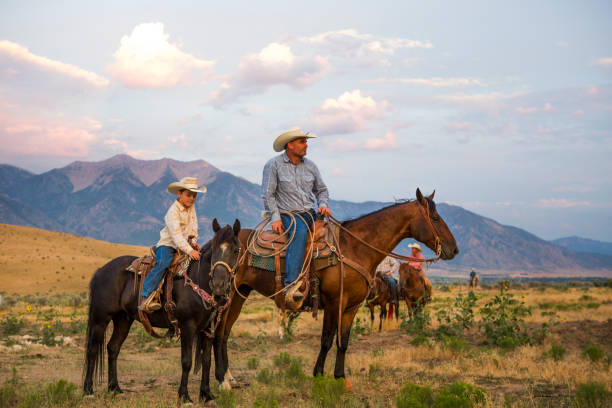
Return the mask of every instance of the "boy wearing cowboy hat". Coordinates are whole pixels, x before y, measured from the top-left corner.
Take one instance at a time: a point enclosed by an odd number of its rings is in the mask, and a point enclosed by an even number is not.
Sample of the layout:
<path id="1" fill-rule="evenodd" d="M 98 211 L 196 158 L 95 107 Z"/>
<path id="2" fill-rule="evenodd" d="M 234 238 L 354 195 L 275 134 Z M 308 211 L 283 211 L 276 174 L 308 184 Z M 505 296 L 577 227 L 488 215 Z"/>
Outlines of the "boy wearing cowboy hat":
<path id="1" fill-rule="evenodd" d="M 422 250 L 419 244 L 417 243 L 413 243 L 415 244 L 408 244 L 408 246 L 412 251 L 410 256 L 413 258 L 424 259 L 424 257 L 422 254 Z M 413 268 L 421 270 L 422 268 L 422 262 L 413 261 L 407 263 Z"/>
<path id="2" fill-rule="evenodd" d="M 297 127 L 291 129 L 277 137 L 273 144 L 273 150 L 283 153 L 269 160 L 265 166 L 263 172 L 262 188 L 264 207 L 271 217 L 272 229 L 279 234 L 286 230 L 289 237 L 295 232 L 294 238 L 287 248 L 285 263 L 285 286 L 289 285 L 297 279 L 303 264 L 305 247 L 309 230 L 315 217 L 315 210 L 324 216 L 330 216 L 331 212 L 328 207 L 328 190 L 316 165 L 305 157 L 308 148 L 307 139 L 317 137 L 313 134 L 305 133 Z M 304 297 L 297 287 L 286 293 L 286 303 L 289 308 L 294 310 L 300 307 Z M 295 225 L 291 221 L 291 217 L 285 214 L 280 215 L 281 211 L 295 213 Z"/>
<path id="3" fill-rule="evenodd" d="M 165 271 L 171 264 L 177 249 L 187 254 L 192 259 L 197 261 L 200 257 L 200 246 L 196 243 L 198 235 L 198 225 L 194 203 L 198 192 L 206 193 L 206 186 L 198 187 L 197 179 L 193 177 L 185 177 L 179 181 L 171 183 L 168 187 L 169 192 L 178 196 L 164 216 L 165 226 L 160 232 L 160 238 L 155 249 L 156 262 L 152 270 L 146 276 L 141 294 L 141 304 L 139 308 L 148 313 L 160 309 L 161 305 L 152 299 L 154 292 L 163 277 Z M 193 237 L 193 247 L 189 241 L 189 237 Z"/>

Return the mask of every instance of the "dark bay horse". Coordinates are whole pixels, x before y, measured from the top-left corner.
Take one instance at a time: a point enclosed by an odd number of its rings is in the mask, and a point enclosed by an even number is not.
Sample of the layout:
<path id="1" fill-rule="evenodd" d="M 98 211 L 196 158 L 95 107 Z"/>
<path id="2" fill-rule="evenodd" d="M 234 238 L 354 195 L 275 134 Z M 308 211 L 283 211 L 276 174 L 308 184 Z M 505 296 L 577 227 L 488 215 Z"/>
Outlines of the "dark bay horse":
<path id="1" fill-rule="evenodd" d="M 398 290 L 400 299 L 404 299 L 406 303 L 408 312 L 410 314 L 420 310 L 431 300 L 432 290 L 431 284 L 422 270 L 413 267 L 407 263 L 402 263 L 399 270 L 400 280 Z"/>
<path id="2" fill-rule="evenodd" d="M 403 239 L 413 237 L 435 251 L 440 244 L 440 258 L 450 260 L 458 253 L 456 242 L 451 232 L 436 210 L 432 195 L 425 198 L 417 188 L 415 201 L 398 203 L 352 220 L 343 222 L 342 227 L 349 231 L 341 230 L 339 238 L 342 254 L 369 273 L 368 280 L 361 273 L 346 263 L 344 269 L 345 275 L 343 283 L 341 277 L 340 264 L 331 266 L 316 273 L 320 278 L 321 301 L 324 312 L 320 351 L 313 372 L 315 376 L 323 373 L 326 358 L 336 336 L 337 350 L 334 374 L 336 378 L 345 377 L 345 356 L 348 346 L 351 326 L 359 306 L 365 299 L 368 293 L 368 281 L 372 279 L 376 267 L 383 259 Z M 243 263 L 238 268 L 231 297 L 231 303 L 216 334 L 215 345 L 216 378 L 221 382 L 224 389 L 231 385 L 232 378 L 228 365 L 227 352 L 227 341 L 232 327 L 239 315 L 244 302 L 252 289 L 268 297 L 275 292 L 274 272 L 258 269 Z M 242 229 L 239 238 L 241 247 L 246 249 L 246 243 L 251 231 Z M 385 252 L 380 253 L 359 242 L 356 237 Z M 340 336 L 335 335 L 340 327 Z M 352 387 L 347 380 L 347 388 Z M 339 310 L 342 316 L 339 322 Z"/>
<path id="3" fill-rule="evenodd" d="M 95 272 L 90 283 L 90 299 L 86 349 L 86 367 L 83 388 L 85 394 L 93 394 L 93 378 L 95 374 L 101 379 L 103 374 L 105 333 L 107 327 L 112 319 L 113 331 L 107 345 L 108 359 L 108 391 L 122 392 L 117 380 L 117 356 L 134 320 L 138 320 L 137 303 L 139 293 L 134 291 L 134 273 L 126 270 L 136 256 L 122 256 L 112 260 Z M 173 287 L 173 298 L 176 304 L 174 313 L 180 330 L 182 375 L 178 395 L 180 401 L 191 402 L 187 388 L 189 372 L 191 370 L 194 338 L 198 334 L 198 349 L 196 365 L 202 364 L 202 378 L 199 399 L 208 401 L 213 399 L 210 391 L 209 380 L 212 340 L 200 333 L 210 328 L 211 316 L 216 316 L 216 308 L 209 305 L 208 310 L 204 307 L 202 298 L 189 286 L 185 286 L 185 278 L 178 278 Z M 213 222 L 214 237 L 200 249 L 201 261 L 191 261 L 187 273 L 194 283 L 212 295 L 217 304 L 227 301 L 231 285 L 231 268 L 237 263 L 240 246 L 237 238 L 240 231 L 240 223 L 237 219 L 232 227 L 227 225 L 221 229 L 216 219 Z M 172 327 L 163 308 L 149 315 L 150 324 L 155 327 L 166 328 Z"/>
<path id="4" fill-rule="evenodd" d="M 374 283 L 366 302 L 366 305 L 370 312 L 371 323 L 370 327 L 372 327 L 374 322 L 374 311 L 376 306 L 380 306 L 379 321 L 379 326 L 378 331 L 382 331 L 382 322 L 387 316 L 387 305 L 393 303 L 393 294 L 391 289 L 380 273 L 376 273 Z M 396 309 L 396 321 L 398 318 L 400 312 Z"/>

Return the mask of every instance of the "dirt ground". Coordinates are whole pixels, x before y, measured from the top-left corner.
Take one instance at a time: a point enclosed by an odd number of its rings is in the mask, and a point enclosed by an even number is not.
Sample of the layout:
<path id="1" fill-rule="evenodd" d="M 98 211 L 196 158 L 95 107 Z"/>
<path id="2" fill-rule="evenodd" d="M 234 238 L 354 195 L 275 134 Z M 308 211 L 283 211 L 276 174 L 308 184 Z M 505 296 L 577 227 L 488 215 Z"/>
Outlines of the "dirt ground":
<path id="1" fill-rule="evenodd" d="M 342 396 L 342 406 L 363 406 L 376 407 L 395 406 L 395 397 L 405 383 L 412 382 L 437 389 L 457 381 L 463 381 L 483 388 L 487 393 L 487 401 L 481 406 L 500 407 L 510 406 L 545 407 L 570 406 L 571 397 L 579 384 L 593 381 L 605 384 L 609 391 L 612 386 L 610 359 L 612 350 L 612 288 L 572 288 L 562 291 L 549 288 L 545 290 L 527 289 L 514 291 L 517 297 L 522 296 L 533 311 L 526 323 L 534 328 L 550 317 L 549 308 L 562 303 L 555 315 L 557 321 L 542 344 L 505 349 L 483 345 L 483 334 L 476 326 L 465 334 L 465 345 L 450 347 L 430 336 L 426 344 L 415 346 L 410 343 L 416 336 L 401 329 L 398 321 L 384 322 L 382 333 L 370 331 L 369 314 L 365 307 L 360 310 L 355 330 L 362 334 L 352 335 L 346 361 L 346 372 L 353 385 L 353 391 Z M 316 322 L 308 313 L 300 316 L 295 326 L 293 339 L 280 340 L 272 301 L 257 295 L 249 299 L 232 333 L 229 345 L 230 368 L 233 374 L 245 387 L 221 394 L 212 380 L 218 406 L 279 406 L 284 407 L 313 406 L 311 373 L 319 348 L 322 314 Z M 180 373 L 180 348 L 178 343 L 151 339 L 136 322 L 118 358 L 119 381 L 125 392 L 122 396 L 105 393 L 105 381 L 95 385 L 96 395 L 80 402 L 83 407 L 116 406 L 175 406 Z M 4 384 L 12 377 L 14 368 L 21 384 L 40 387 L 63 378 L 81 387 L 82 377 L 84 335 L 76 334 L 65 345 L 50 347 L 39 344 L 25 344 L 18 336 L 0 346 L 0 384 Z M 304 372 L 292 378 L 288 377 L 278 360 L 281 353 L 287 353 Z M 430 307 L 432 312 L 466 289 L 455 288 L 448 292 L 436 292 Z M 86 307 L 64 307 L 57 310 L 63 320 L 85 317 Z M 601 361 L 591 362 L 581 351 L 589 344 L 599 347 L 606 355 Z M 545 356 L 553 344 L 566 348 L 565 357 L 558 361 Z M 191 374 L 189 388 L 192 399 L 197 400 L 200 376 Z M 479 307 L 496 294 L 495 289 L 477 291 Z M 335 346 L 328 355 L 325 372 L 332 375 L 335 357 Z M 12 309 L 3 311 L 3 317 L 27 308 L 26 303 L 19 303 Z M 597 302 L 598 307 L 581 308 L 579 300 L 586 298 L 592 303 Z M 41 315 L 46 308 L 34 306 Z M 273 377 L 264 379 L 266 369 Z M 432 330 L 437 320 L 432 319 Z"/>

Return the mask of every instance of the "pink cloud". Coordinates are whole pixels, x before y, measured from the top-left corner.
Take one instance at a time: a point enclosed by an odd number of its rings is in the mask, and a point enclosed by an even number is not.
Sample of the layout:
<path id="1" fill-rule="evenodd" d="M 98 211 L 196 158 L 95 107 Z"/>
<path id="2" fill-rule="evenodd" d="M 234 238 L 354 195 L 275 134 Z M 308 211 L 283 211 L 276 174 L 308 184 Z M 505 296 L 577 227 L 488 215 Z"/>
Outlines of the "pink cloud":
<path id="1" fill-rule="evenodd" d="M 445 126 L 445 130 L 449 132 L 462 132 L 469 131 L 472 129 L 472 125 L 468 122 L 451 122 L 446 125 Z"/>
<path id="2" fill-rule="evenodd" d="M 602 66 L 606 68 L 612 68 L 612 57 L 604 57 L 597 59 L 595 62 L 596 65 Z"/>
<path id="3" fill-rule="evenodd" d="M 316 132 L 323 135 L 330 134 L 347 134 L 367 130 L 370 121 L 383 118 L 385 112 L 391 109 L 391 105 L 386 101 L 376 101 L 371 97 L 362 95 L 360 89 L 349 92 L 345 92 L 336 99 L 330 98 L 325 100 L 321 106 L 313 110 L 310 122 Z"/>
<path id="4" fill-rule="evenodd" d="M 22 155 L 79 158 L 87 156 L 91 147 L 97 139 L 96 132 L 102 129 L 102 125 L 97 121 L 87 118 L 78 120 L 58 119 L 51 119 L 43 117 L 0 117 L 0 139 L 3 143 L 3 152 L 14 155 Z"/>
<path id="5" fill-rule="evenodd" d="M 573 112 L 574 117 L 575 116 L 583 116 L 584 114 L 584 110 L 580 109 L 579 109 Z"/>
<path id="6" fill-rule="evenodd" d="M 327 149 L 333 151 L 339 151 L 344 152 L 357 150 L 360 148 L 359 143 L 355 141 L 347 140 L 344 138 L 338 138 L 333 142 L 325 144 Z"/>
<path id="7" fill-rule="evenodd" d="M 246 55 L 240 62 L 236 73 L 230 76 L 221 86 L 219 90 L 211 93 L 209 97 L 209 102 L 218 107 L 228 104 L 245 95 L 262 93 L 269 87 L 280 84 L 284 84 L 296 89 L 302 89 L 312 85 L 320 80 L 329 69 L 329 64 L 326 58 L 320 56 L 308 57 L 296 56 L 289 45 L 274 42 L 266 46 L 259 53 Z"/>
<path id="8" fill-rule="evenodd" d="M 57 61 L 34 54 L 26 47 L 10 41 L 2 40 L 0 43 L 0 58 L 4 57 L 31 67 L 45 71 L 52 72 L 67 77 L 87 83 L 95 87 L 105 87 L 109 85 L 109 80 L 95 73 L 83 69 L 73 65 Z M 8 73 L 16 74 L 14 68 Z"/>
<path id="9" fill-rule="evenodd" d="M 368 150 L 392 150 L 397 148 L 396 141 L 396 136 L 393 132 L 387 131 L 385 137 L 381 138 L 373 138 L 367 139 L 363 147 Z"/>
<path id="10" fill-rule="evenodd" d="M 520 106 L 515 109 L 515 112 L 520 115 L 530 115 L 534 114 L 538 112 L 538 108 L 534 106 L 532 107 L 524 107 Z"/>
<path id="11" fill-rule="evenodd" d="M 108 68 L 113 77 L 129 88 L 166 88 L 178 85 L 190 85 L 203 83 L 215 76 L 212 69 L 215 61 L 199 59 L 181 50 L 180 44 L 168 42 L 169 35 L 165 33 L 163 23 L 144 23 L 136 26 L 130 34 L 122 37 L 119 48 L 113 53 L 114 61 Z"/>
<path id="12" fill-rule="evenodd" d="M 446 77 L 433 77 L 431 78 L 379 78 L 371 80 L 367 80 L 366 82 L 373 83 L 398 83 L 423 86 L 436 87 L 456 87 L 479 86 L 486 86 L 480 79 L 467 77 L 466 78 Z"/>
<path id="13" fill-rule="evenodd" d="M 597 87 L 593 86 L 589 88 L 588 87 L 587 93 L 592 96 L 594 96 L 599 95 L 599 91 Z"/>

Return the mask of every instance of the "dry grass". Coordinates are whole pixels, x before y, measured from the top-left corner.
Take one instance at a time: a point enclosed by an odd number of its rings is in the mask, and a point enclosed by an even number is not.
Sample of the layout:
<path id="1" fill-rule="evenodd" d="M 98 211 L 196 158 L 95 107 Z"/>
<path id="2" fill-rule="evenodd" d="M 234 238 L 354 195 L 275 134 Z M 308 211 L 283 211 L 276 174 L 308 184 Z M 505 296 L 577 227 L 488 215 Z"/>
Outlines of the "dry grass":
<path id="1" fill-rule="evenodd" d="M 415 336 L 403 332 L 396 321 L 385 322 L 381 333 L 369 331 L 369 312 L 363 307 L 357 315 L 367 334 L 352 337 L 346 361 L 346 372 L 355 390 L 343 396 L 343 406 L 362 406 L 379 407 L 394 406 L 394 398 L 407 381 L 437 388 L 460 380 L 483 387 L 489 394 L 486 407 L 547 407 L 568 406 L 572 394 L 579 384 L 591 381 L 605 384 L 608 390 L 612 389 L 612 373 L 609 361 L 591 362 L 582 355 L 582 347 L 589 342 L 596 345 L 612 356 L 612 288 L 569 288 L 560 286 L 556 288 L 510 289 L 517 299 L 523 299 L 533 314 L 525 319 L 531 329 L 550 320 L 552 311 L 557 322 L 542 345 L 521 346 L 509 351 L 483 345 L 484 337 L 476 326 L 465 334 L 467 346 L 460 350 L 452 350 L 433 337 L 429 338 L 431 345 L 414 346 L 409 343 Z M 255 294 L 248 301 L 232 333 L 229 345 L 230 366 L 235 377 L 252 385 L 232 392 L 238 406 L 251 407 L 257 398 L 273 395 L 281 407 L 311 406 L 311 385 L 309 377 L 318 354 L 322 316 L 316 321 L 308 314 L 303 314 L 296 323 L 294 341 L 280 341 L 273 302 Z M 81 292 L 86 289 L 89 278 L 96 268 L 119 254 L 146 254 L 147 248 L 113 244 L 35 229 L 0 225 L 0 241 L 4 250 L 0 256 L 0 273 L 4 283 L 2 289 L 7 293 Z M 136 322 L 119 358 L 119 380 L 126 393 L 120 397 L 104 393 L 104 384 L 97 384 L 95 397 L 81 402 L 83 407 L 170 407 L 176 405 L 176 393 L 180 376 L 180 347 L 176 344 L 168 345 L 142 335 L 142 328 Z M 15 351 L 4 346 L 9 339 L 0 336 L 0 386 L 7 381 L 14 366 L 24 385 L 39 386 L 64 378 L 76 384 L 81 384 L 84 336 L 80 334 L 73 345 L 58 347 L 31 345 Z M 259 383 L 256 376 L 264 367 L 278 373 L 273 358 L 283 352 L 301 360 L 306 376 L 292 382 L 283 375 L 266 384 Z M 11 308 L 3 310 L 0 321 L 8 315 L 20 315 L 27 323 L 26 330 L 40 330 L 40 317 L 52 307 L 35 305 L 27 312 L 27 304 L 18 303 Z M 459 293 L 467 293 L 467 288 L 454 286 L 450 292 L 434 291 L 434 302 L 428 306 L 432 313 L 451 304 Z M 73 313 L 80 319 L 85 319 L 86 307 L 55 306 L 56 319 L 67 325 Z M 559 362 L 544 356 L 553 343 L 567 348 L 566 356 Z M 479 308 L 497 293 L 495 289 L 477 290 Z M 198 396 L 199 376 L 191 374 L 189 387 L 193 399 Z M 325 373 L 333 373 L 335 347 L 328 355 Z M 249 368 L 248 359 L 258 359 L 258 368 Z M 437 328 L 434 320 L 431 330 Z"/>
<path id="2" fill-rule="evenodd" d="M 121 255 L 133 255 L 140 256 L 148 253 L 148 248 L 139 246 L 116 244 L 68 234 L 34 228 L 0 224 L 0 279 L 2 283 L 1 290 L 8 294 L 61 293 L 79 292 L 87 289 L 88 282 L 95 270 L 110 260 Z"/>

